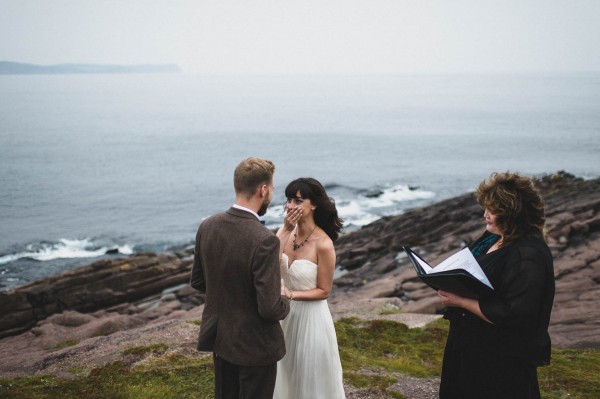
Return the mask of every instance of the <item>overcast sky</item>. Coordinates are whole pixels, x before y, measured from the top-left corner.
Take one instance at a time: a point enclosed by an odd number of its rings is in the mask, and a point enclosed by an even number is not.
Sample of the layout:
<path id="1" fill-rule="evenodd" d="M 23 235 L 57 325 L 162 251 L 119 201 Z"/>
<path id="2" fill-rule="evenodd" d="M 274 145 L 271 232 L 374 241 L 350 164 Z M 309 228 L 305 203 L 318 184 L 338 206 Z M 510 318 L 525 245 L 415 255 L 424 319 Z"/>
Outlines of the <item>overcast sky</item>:
<path id="1" fill-rule="evenodd" d="M 600 71 L 600 0 L 258 0 L 0 0 L 0 59 L 40 64 L 75 63 L 117 64 L 176 63 L 187 72 L 216 73 L 453 73 L 523 71 Z"/>

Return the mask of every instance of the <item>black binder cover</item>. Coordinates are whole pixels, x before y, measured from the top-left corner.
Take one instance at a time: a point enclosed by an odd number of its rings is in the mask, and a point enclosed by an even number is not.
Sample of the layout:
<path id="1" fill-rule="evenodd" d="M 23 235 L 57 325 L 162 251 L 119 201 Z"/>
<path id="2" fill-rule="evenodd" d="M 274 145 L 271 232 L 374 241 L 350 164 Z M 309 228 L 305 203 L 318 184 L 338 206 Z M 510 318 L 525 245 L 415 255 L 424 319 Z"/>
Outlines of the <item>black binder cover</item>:
<path id="1" fill-rule="evenodd" d="M 416 259 L 417 257 L 427 264 L 430 265 L 408 247 L 403 247 L 409 258 L 419 278 L 425 283 L 436 291 L 440 289 L 446 291 L 465 297 L 477 299 L 481 297 L 488 297 L 494 295 L 494 290 L 482 282 L 467 271 L 463 269 L 456 269 L 439 272 L 434 272 L 427 274 Z"/>

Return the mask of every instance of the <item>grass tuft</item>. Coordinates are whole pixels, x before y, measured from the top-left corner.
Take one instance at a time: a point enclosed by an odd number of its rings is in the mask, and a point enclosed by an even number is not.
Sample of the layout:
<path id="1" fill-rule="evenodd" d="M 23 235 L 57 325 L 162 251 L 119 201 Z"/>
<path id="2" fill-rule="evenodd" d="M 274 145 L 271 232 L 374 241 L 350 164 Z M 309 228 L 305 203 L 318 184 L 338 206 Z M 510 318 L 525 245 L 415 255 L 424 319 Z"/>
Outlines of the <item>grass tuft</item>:
<path id="1" fill-rule="evenodd" d="M 213 398 L 213 383 L 212 358 L 206 356 L 199 358 L 186 358 L 186 362 L 182 366 L 180 359 L 172 363 L 167 359 L 139 369 L 131 368 L 120 362 L 115 362 L 100 368 L 93 369 L 87 376 L 70 379 L 58 379 L 54 377 L 26 377 L 6 379 L 0 379 L 0 397 L 4 398 L 59 399 L 77 399 L 81 398 L 100 399 L 172 399 Z"/>
<path id="2" fill-rule="evenodd" d="M 552 354 L 552 360 L 549 366 L 538 368 L 538 375 L 540 386 L 544 393 L 543 399 L 560 399 L 564 398 L 575 399 L 595 399 L 600 398 L 600 349 L 558 349 L 554 348 Z"/>
<path id="3" fill-rule="evenodd" d="M 52 349 L 56 350 L 57 349 L 61 349 L 79 344 L 80 341 L 76 339 L 70 339 L 61 342 L 55 345 Z"/>
<path id="4" fill-rule="evenodd" d="M 340 353 L 345 369 L 350 370 L 373 369 L 381 369 L 387 372 L 399 372 L 406 375 L 421 378 L 437 376 L 441 373 L 441 362 L 447 329 L 437 321 L 432 323 L 425 328 L 409 329 L 406 325 L 386 320 L 373 320 L 366 324 L 356 319 L 341 319 L 336 325 Z"/>
<path id="5" fill-rule="evenodd" d="M 129 348 L 123 351 L 123 355 L 133 355 L 142 356 L 148 354 L 152 354 L 159 355 L 167 351 L 169 347 L 165 344 L 156 344 L 145 346 L 141 346 Z"/>

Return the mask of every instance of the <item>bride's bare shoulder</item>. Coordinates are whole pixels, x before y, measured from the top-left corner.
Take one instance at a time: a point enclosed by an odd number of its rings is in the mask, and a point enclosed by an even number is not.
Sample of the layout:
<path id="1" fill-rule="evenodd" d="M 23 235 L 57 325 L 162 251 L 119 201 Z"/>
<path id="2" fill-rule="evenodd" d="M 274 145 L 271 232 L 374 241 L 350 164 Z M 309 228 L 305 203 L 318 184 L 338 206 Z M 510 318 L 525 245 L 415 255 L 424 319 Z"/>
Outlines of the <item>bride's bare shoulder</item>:
<path id="1" fill-rule="evenodd" d="M 321 231 L 318 238 L 317 247 L 319 251 L 333 250 L 334 251 L 335 250 L 333 242 L 329 236 L 323 231 Z"/>

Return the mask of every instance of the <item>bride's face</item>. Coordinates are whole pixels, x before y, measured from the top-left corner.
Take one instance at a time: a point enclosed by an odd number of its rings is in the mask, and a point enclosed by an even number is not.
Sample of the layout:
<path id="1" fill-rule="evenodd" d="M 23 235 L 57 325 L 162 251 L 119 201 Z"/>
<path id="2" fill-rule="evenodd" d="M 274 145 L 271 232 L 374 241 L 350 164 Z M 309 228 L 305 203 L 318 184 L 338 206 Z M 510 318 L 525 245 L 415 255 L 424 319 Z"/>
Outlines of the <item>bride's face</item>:
<path id="1" fill-rule="evenodd" d="M 286 206 L 287 212 L 289 212 L 294 209 L 299 208 L 302 210 L 302 218 L 309 217 L 307 216 L 311 215 L 315 208 L 310 199 L 306 198 L 303 198 L 299 190 L 296 194 L 296 197 L 291 198 L 287 198 Z"/>

